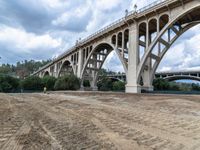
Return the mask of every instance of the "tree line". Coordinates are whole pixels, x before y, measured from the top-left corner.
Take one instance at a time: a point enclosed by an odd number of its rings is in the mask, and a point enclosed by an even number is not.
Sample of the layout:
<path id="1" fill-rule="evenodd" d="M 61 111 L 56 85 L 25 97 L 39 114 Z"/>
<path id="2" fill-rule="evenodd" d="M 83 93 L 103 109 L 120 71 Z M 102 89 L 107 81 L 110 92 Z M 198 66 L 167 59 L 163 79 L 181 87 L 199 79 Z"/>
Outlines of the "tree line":
<path id="1" fill-rule="evenodd" d="M 170 82 L 166 80 L 159 78 L 157 80 L 156 78 L 153 82 L 154 90 L 159 91 L 185 91 L 183 92 L 192 91 L 200 91 L 200 84 L 196 83 L 188 83 L 174 82 Z"/>
<path id="2" fill-rule="evenodd" d="M 0 67 L 0 74 L 3 74 L 12 76 L 18 78 L 23 79 L 39 69 L 41 67 L 45 65 L 51 61 L 51 60 L 36 61 L 32 60 L 25 60 L 20 62 L 20 61 L 15 64 L 2 64 Z"/>
<path id="3" fill-rule="evenodd" d="M 76 76 L 72 75 L 68 75 L 61 77 L 57 78 L 49 76 L 44 76 L 46 77 L 41 78 L 37 76 L 30 76 L 24 79 L 20 79 L 13 77 L 9 75 L 1 74 L 0 77 L 0 92 L 10 93 L 11 92 L 38 92 L 43 91 L 44 87 L 46 87 L 48 91 L 49 90 L 53 91 L 54 90 L 76 90 L 80 89 L 80 81 Z"/>
<path id="4" fill-rule="evenodd" d="M 0 67 L 0 92 L 10 92 L 33 91 L 42 91 L 45 86 L 48 90 L 76 90 L 80 89 L 81 80 L 76 77 L 77 76 L 71 75 L 67 75 L 63 77 L 60 77 L 57 79 L 53 77 L 47 76 L 43 77 L 45 78 L 40 78 L 36 76 L 30 76 L 33 72 L 37 70 L 51 61 L 52 60 L 42 61 L 36 61 L 32 60 L 28 61 L 26 60 L 21 62 L 17 62 L 16 65 L 4 64 L 3 63 Z M 154 90 L 159 91 L 200 91 L 200 86 L 199 84 L 191 83 L 185 83 L 169 82 L 163 79 L 155 79 L 153 83 L 154 89 Z M 98 90 L 103 91 L 125 91 L 125 83 L 121 81 L 114 81 L 106 76 L 109 75 L 116 74 L 116 72 L 108 71 L 104 69 L 101 69 L 99 73 L 100 77 L 97 83 Z M 84 80 L 82 85 L 86 88 L 91 88 L 90 81 L 88 80 Z M 124 73 L 118 72 L 118 74 L 122 74 Z"/>

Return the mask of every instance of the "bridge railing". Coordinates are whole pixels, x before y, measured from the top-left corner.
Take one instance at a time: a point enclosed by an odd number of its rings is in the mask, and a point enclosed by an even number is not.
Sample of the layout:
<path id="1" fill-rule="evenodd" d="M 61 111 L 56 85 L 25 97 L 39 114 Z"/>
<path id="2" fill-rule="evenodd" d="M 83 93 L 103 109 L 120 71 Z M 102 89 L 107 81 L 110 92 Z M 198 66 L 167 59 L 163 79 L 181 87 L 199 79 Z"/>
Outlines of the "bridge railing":
<path id="1" fill-rule="evenodd" d="M 80 41 L 79 42 L 78 44 L 82 44 L 88 40 L 89 40 L 99 34 L 105 31 L 110 28 L 111 28 L 116 25 L 126 20 L 126 17 L 123 17 L 119 19 L 99 30 L 92 34 Z M 153 3 L 151 3 L 148 5 L 140 9 L 135 12 L 136 11 L 131 11 L 129 12 L 127 17 L 132 15 L 136 13 L 142 13 L 149 9 L 150 9 L 155 6 L 161 3 L 167 1 L 165 0 L 158 0 L 154 1 Z M 70 49 L 73 49 L 77 46 L 75 46 Z M 65 54 L 64 52 L 63 54 Z M 62 54 L 61 56 L 63 56 Z"/>
<path id="2" fill-rule="evenodd" d="M 96 35 L 97 35 L 103 32 L 104 31 L 105 31 L 110 28 L 126 20 L 126 17 L 123 17 L 119 19 L 112 23 L 107 26 L 106 26 L 103 28 L 92 34 L 81 41 L 79 42 L 82 43 L 83 43 L 92 38 Z M 157 0 L 155 1 L 144 7 L 143 7 L 140 9 L 136 11 L 131 11 L 129 12 L 127 17 L 136 13 L 138 13 L 136 14 L 142 13 L 152 8 L 152 7 L 156 7 L 155 6 L 162 3 L 166 1 L 167 0 Z"/>
<path id="3" fill-rule="evenodd" d="M 153 3 L 151 3 L 148 5 L 138 10 L 137 13 L 141 13 L 153 7 L 154 7 L 159 4 L 166 1 L 167 0 L 158 0 L 154 1 Z"/>

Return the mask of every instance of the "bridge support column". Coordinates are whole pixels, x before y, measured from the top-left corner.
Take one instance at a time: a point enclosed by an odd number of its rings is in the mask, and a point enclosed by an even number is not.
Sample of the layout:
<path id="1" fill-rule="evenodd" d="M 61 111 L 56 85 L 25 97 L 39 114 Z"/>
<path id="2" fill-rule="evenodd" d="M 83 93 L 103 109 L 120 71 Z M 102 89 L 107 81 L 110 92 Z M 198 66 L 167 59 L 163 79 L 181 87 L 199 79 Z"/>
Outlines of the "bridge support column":
<path id="1" fill-rule="evenodd" d="M 97 86 L 93 86 L 92 89 L 92 91 L 98 91 L 98 87 Z"/>
<path id="2" fill-rule="evenodd" d="M 151 67 L 151 60 L 152 59 L 148 58 L 146 64 L 145 63 L 145 68 L 142 76 L 143 82 L 142 90 L 146 91 L 150 91 L 149 92 L 154 90 L 153 86 L 151 84 L 151 70 L 152 72 Z M 152 39 L 151 38 L 149 31 L 149 25 L 147 22 L 146 37 L 146 45 L 145 52 L 146 52 Z M 159 23 L 157 20 L 157 35 L 159 32 Z"/>
<path id="3" fill-rule="evenodd" d="M 81 49 L 80 48 L 78 58 L 79 62 L 78 60 L 78 66 L 77 77 L 79 77 L 80 79 L 82 70 L 83 66 L 82 68 L 83 64 L 83 50 Z"/>
<path id="4" fill-rule="evenodd" d="M 146 69 L 144 69 L 143 76 L 142 75 L 143 79 L 143 83 L 142 90 L 149 92 L 152 92 L 154 89 L 153 85 L 152 87 L 151 78 L 151 61 L 149 57 L 146 64 Z"/>
<path id="5" fill-rule="evenodd" d="M 128 56 L 129 54 L 128 61 L 128 71 L 127 78 L 126 93 L 141 93 L 141 86 L 138 84 L 137 79 L 137 68 L 139 61 L 139 41 L 138 26 L 136 22 L 130 27 L 129 34 L 129 50 Z"/>
<path id="6" fill-rule="evenodd" d="M 96 77 L 98 76 L 94 76 L 93 79 L 93 81 L 91 83 L 91 90 L 94 91 L 98 91 L 97 83 L 96 80 L 97 82 Z"/>
<path id="7" fill-rule="evenodd" d="M 152 86 L 142 86 L 141 90 L 143 90 L 147 92 L 151 92 L 154 91 L 154 87 Z"/>

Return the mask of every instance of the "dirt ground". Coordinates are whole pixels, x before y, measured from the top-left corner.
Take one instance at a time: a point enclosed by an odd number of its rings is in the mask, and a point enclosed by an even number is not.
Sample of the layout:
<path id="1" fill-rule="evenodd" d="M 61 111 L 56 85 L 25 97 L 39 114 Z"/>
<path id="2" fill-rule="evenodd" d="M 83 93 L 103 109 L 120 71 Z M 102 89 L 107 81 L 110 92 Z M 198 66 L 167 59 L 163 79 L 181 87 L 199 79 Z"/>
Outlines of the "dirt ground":
<path id="1" fill-rule="evenodd" d="M 136 95 L 93 93 L 69 93 L 33 94 L 0 94 L 0 149 L 5 150 L 62 150 L 76 150 L 87 149 L 94 150 L 98 149 L 111 150 L 182 150 L 200 150 L 200 96 L 161 95 Z"/>

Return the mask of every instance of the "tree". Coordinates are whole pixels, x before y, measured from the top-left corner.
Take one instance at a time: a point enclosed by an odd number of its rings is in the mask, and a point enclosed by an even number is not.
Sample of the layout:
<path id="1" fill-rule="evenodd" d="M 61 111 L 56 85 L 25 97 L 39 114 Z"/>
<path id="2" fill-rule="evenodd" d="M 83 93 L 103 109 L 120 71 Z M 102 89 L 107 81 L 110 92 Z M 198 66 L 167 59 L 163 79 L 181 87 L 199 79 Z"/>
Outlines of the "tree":
<path id="1" fill-rule="evenodd" d="M 169 90 L 170 85 L 168 81 L 164 80 L 165 79 L 157 78 L 159 79 L 155 79 L 153 82 L 153 85 L 155 90 Z"/>
<path id="2" fill-rule="evenodd" d="M 41 67 L 45 65 L 51 61 L 52 60 L 43 61 L 39 61 L 37 62 L 33 60 L 27 61 L 29 60 L 24 60 L 26 61 L 18 62 L 17 61 L 16 65 L 4 64 L 3 63 L 1 67 L 0 65 L 0 73 L 10 75 L 14 75 L 22 79 L 23 79 L 28 76 L 32 73 L 37 70 Z"/>
<path id="3" fill-rule="evenodd" d="M 58 78 L 55 84 L 54 89 L 57 90 L 76 90 L 80 89 L 80 80 L 74 75 L 68 75 Z"/>
<path id="4" fill-rule="evenodd" d="M 115 91 L 124 91 L 125 89 L 125 83 L 121 81 L 117 81 L 113 83 L 113 88 L 111 88 Z"/>
<path id="5" fill-rule="evenodd" d="M 102 91 L 111 91 L 113 86 L 112 84 L 112 80 L 111 79 L 106 77 L 102 77 L 101 79 L 97 84 L 99 90 Z"/>
<path id="6" fill-rule="evenodd" d="M 42 79 L 37 76 L 30 76 L 28 77 L 22 81 L 22 86 L 24 90 L 27 90 L 40 91 L 42 90 L 44 86 L 42 82 Z"/>
<path id="7" fill-rule="evenodd" d="M 180 89 L 179 84 L 178 86 L 176 82 L 172 82 L 168 85 L 170 85 L 169 88 L 170 90 L 175 91 L 180 91 Z"/>
<path id="8" fill-rule="evenodd" d="M 83 86 L 86 87 L 90 87 L 91 85 L 90 86 L 90 81 L 88 80 L 84 80 L 83 82 Z"/>
<path id="9" fill-rule="evenodd" d="M 19 88 L 19 79 L 13 77 L 8 75 L 2 75 L 1 73 L 0 78 L 0 92 L 14 92 L 18 90 Z"/>
<path id="10" fill-rule="evenodd" d="M 200 91 L 200 85 L 198 84 L 192 83 L 191 86 L 193 91 Z"/>
<path id="11" fill-rule="evenodd" d="M 47 89 L 48 90 L 54 90 L 54 86 L 56 81 L 56 78 L 51 76 L 44 76 L 46 77 L 42 78 L 42 82 L 43 84 Z"/>

